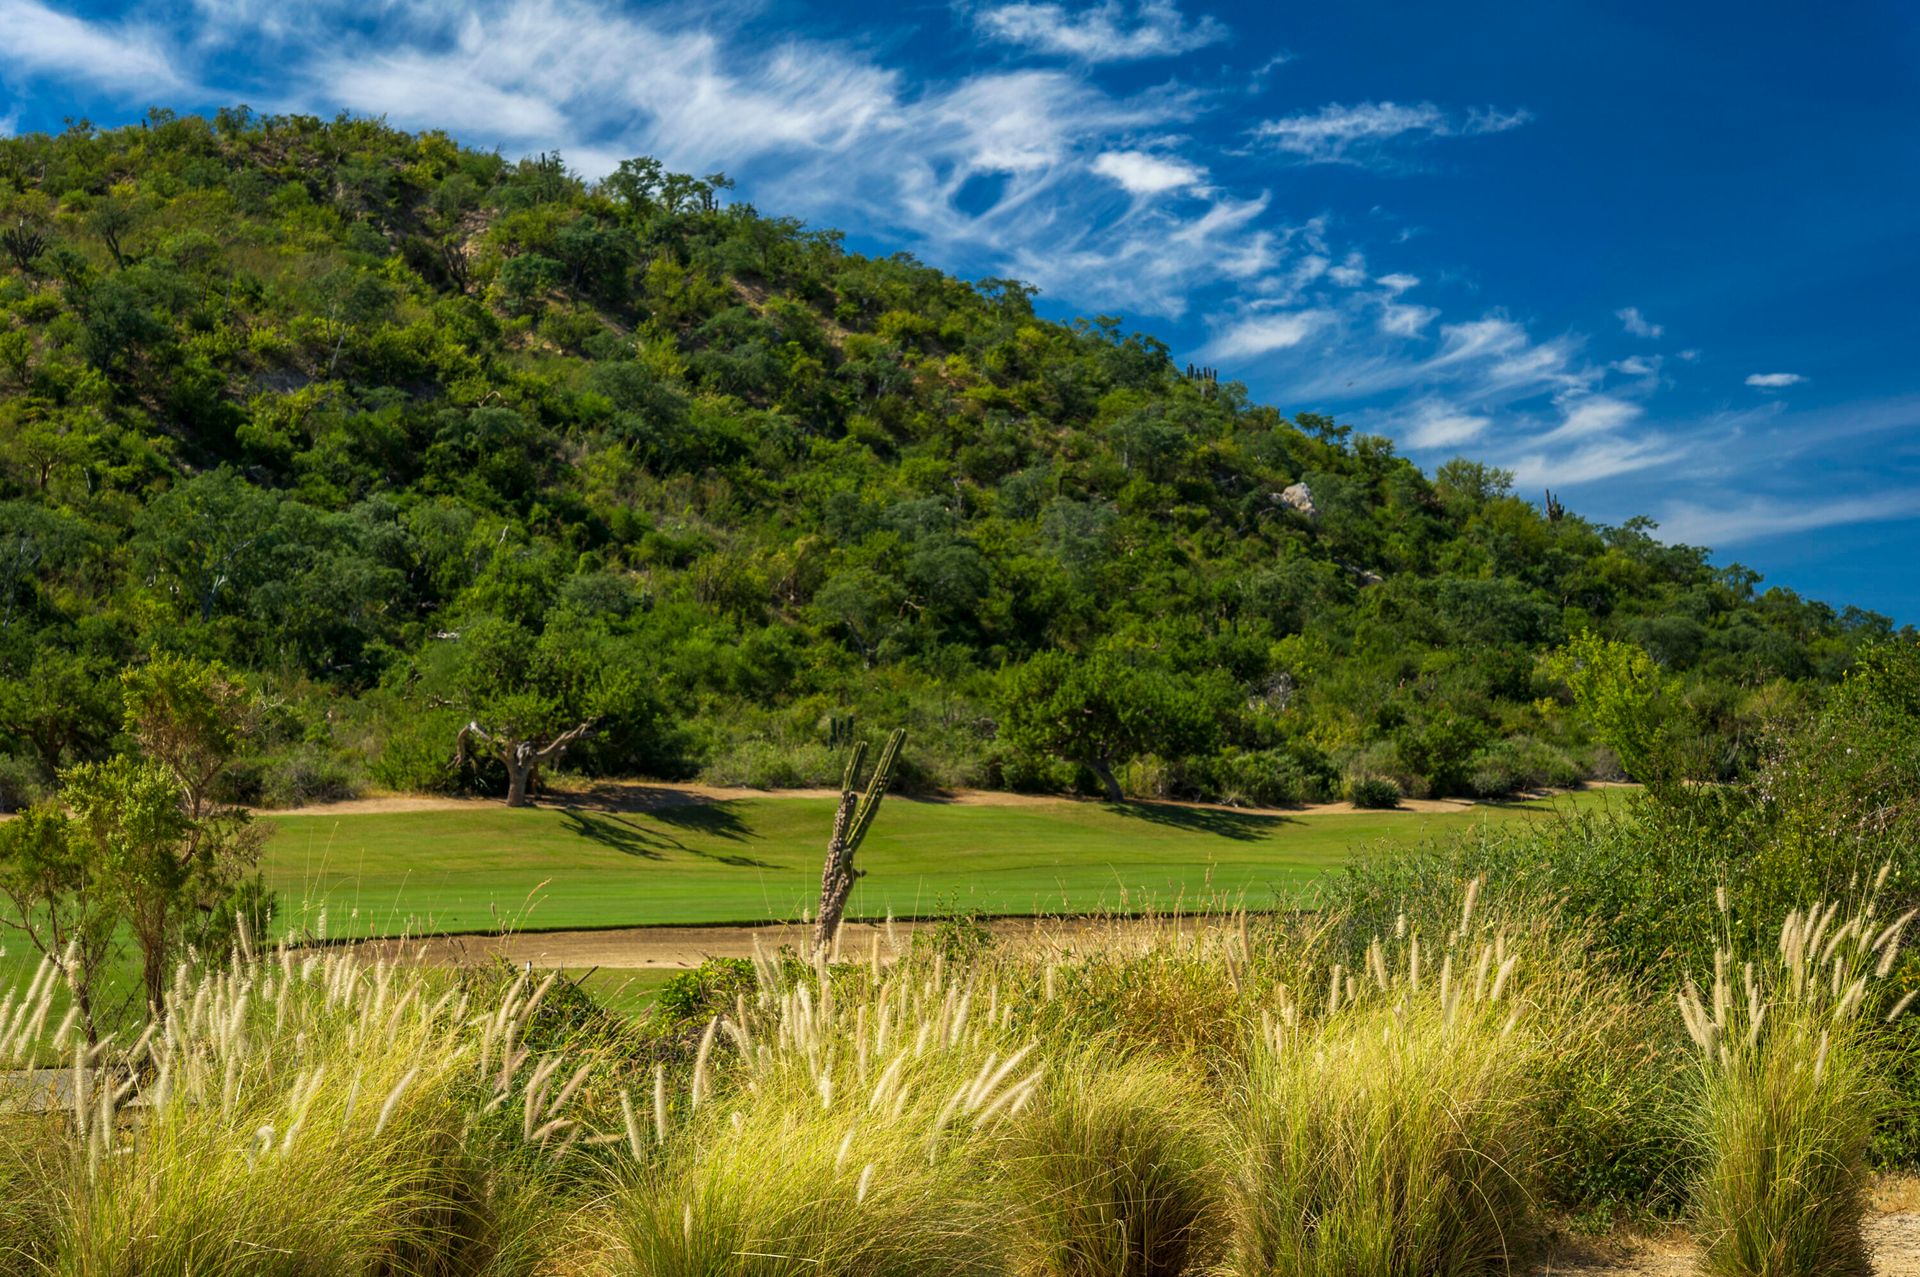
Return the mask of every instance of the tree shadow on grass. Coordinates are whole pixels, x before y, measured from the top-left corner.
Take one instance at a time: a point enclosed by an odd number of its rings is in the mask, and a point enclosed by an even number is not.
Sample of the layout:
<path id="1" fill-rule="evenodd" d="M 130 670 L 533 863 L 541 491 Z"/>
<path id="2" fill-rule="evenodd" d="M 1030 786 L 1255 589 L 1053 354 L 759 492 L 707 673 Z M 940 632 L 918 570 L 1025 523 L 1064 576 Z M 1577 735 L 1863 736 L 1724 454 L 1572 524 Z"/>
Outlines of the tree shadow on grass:
<path id="1" fill-rule="evenodd" d="M 571 832 L 620 852 L 652 860 L 663 860 L 668 849 L 735 867 L 771 869 L 780 867 L 769 862 L 741 854 L 721 854 L 690 845 L 678 838 L 652 830 L 631 818 L 613 814 L 564 809 L 562 815 Z M 724 819 L 706 824 L 682 819 L 671 823 L 719 836 L 743 840 L 745 825 L 729 813 Z M 681 811 L 703 810 L 690 808 Z"/>
<path id="2" fill-rule="evenodd" d="M 648 813 L 654 820 L 687 831 L 737 841 L 745 841 L 753 835 L 731 801 L 722 800 L 656 808 Z"/>
<path id="3" fill-rule="evenodd" d="M 643 830 L 615 817 L 590 813 L 574 809 L 563 810 L 562 815 L 569 830 L 577 835 L 624 853 L 654 860 L 664 859 L 664 853 Z"/>
<path id="4" fill-rule="evenodd" d="M 1270 813 L 1256 813 L 1224 808 L 1209 808 L 1142 801 L 1105 804 L 1105 809 L 1123 817 L 1241 841 L 1257 841 L 1277 832 L 1284 825 L 1300 823 L 1294 818 Z"/>

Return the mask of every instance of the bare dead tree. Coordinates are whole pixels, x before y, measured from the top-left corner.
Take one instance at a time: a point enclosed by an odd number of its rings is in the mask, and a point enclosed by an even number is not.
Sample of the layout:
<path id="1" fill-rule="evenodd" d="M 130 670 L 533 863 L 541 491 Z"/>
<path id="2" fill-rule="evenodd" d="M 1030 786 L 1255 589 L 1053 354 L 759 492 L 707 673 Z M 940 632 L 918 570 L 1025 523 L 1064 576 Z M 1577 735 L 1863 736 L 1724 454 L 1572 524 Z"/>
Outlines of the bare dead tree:
<path id="1" fill-rule="evenodd" d="M 854 867 L 853 859 L 870 826 L 897 767 L 899 753 L 906 734 L 903 728 L 891 732 L 863 792 L 856 789 L 857 778 L 868 747 L 864 741 L 855 744 L 845 771 L 833 829 L 824 862 L 819 907 L 812 939 L 812 950 L 817 956 L 829 950 L 840 926 L 853 885 L 865 872 Z"/>
<path id="2" fill-rule="evenodd" d="M 488 731 L 476 721 L 471 721 L 457 733 L 455 766 L 463 766 L 468 758 L 469 742 L 474 741 L 502 762 L 508 773 L 507 807 L 522 807 L 530 805 L 530 795 L 541 765 L 559 760 L 569 747 L 590 733 L 598 721 L 589 718 L 547 740 L 537 736 L 523 736 L 503 730 Z"/>

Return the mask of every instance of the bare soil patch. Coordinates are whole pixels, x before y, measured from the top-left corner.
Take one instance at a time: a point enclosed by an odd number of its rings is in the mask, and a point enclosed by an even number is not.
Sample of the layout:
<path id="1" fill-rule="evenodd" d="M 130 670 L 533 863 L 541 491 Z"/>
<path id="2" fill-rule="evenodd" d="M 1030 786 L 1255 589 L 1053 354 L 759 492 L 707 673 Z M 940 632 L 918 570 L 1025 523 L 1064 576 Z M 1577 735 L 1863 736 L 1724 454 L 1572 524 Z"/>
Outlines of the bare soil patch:
<path id="1" fill-rule="evenodd" d="M 1676 1229 L 1662 1236 L 1615 1233 L 1594 1239 L 1557 1239 L 1544 1257 L 1527 1270 L 1534 1277 L 1693 1277 L 1697 1250 L 1686 1234 Z M 1861 1225 L 1873 1277 L 1920 1277 L 1920 1215 L 1904 1202 L 1898 1210 L 1889 1209 L 1878 1192 Z M 1884 1183 L 1911 1183 L 1900 1177 L 1890 1177 Z"/>

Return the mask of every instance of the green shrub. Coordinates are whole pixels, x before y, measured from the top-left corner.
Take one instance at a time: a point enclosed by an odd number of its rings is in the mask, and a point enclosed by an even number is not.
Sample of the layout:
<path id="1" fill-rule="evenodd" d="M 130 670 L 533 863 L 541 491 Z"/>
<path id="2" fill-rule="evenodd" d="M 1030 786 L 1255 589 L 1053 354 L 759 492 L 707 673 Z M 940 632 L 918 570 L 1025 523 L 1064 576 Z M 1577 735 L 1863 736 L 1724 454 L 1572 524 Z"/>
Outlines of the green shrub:
<path id="1" fill-rule="evenodd" d="M 459 721 L 456 714 L 428 713 L 402 718 L 390 727 L 367 768 L 372 781 L 385 788 L 405 793 L 453 793 L 459 790 L 463 780 L 453 764 L 455 735 Z"/>
<path id="2" fill-rule="evenodd" d="M 8 813 L 20 810 L 50 796 L 54 789 L 31 759 L 12 754 L 0 754 L 0 813 Z"/>
<path id="3" fill-rule="evenodd" d="M 843 776 L 845 764 L 844 751 L 836 751 L 823 742 L 782 743 L 764 739 L 751 739 L 738 742 L 710 759 L 701 770 L 700 779 L 707 784 L 764 789 L 813 788 L 837 786 Z"/>
<path id="4" fill-rule="evenodd" d="M 338 752 L 318 745 L 303 744 L 242 762 L 251 791 L 242 801 L 275 808 L 297 807 L 352 798 L 361 793 L 362 783 L 354 762 Z"/>
<path id="5" fill-rule="evenodd" d="M 1318 751 L 1294 749 L 1270 749 L 1266 750 L 1227 750 L 1199 762 L 1194 769 L 1196 796 L 1228 803 L 1262 806 L 1295 806 L 1327 801 L 1337 789 L 1337 773 Z"/>
<path id="6" fill-rule="evenodd" d="M 1361 776 L 1350 779 L 1347 789 L 1348 800 L 1356 807 L 1368 809 L 1388 809 L 1398 806 L 1402 795 L 1399 785 L 1389 779 L 1373 776 Z"/>
<path id="7" fill-rule="evenodd" d="M 1532 789 L 1573 787 L 1582 779 L 1581 770 L 1575 761 L 1562 750 L 1530 737 L 1517 737 L 1492 743 L 1480 749 L 1467 764 L 1467 790 L 1476 797 L 1497 798 Z"/>
<path id="8" fill-rule="evenodd" d="M 751 993 L 755 986 L 754 965 L 749 959 L 708 958 L 695 968 L 674 974 L 661 985 L 654 1003 L 655 1017 L 664 1023 L 680 1026 L 697 1025 L 703 1028 L 712 1017 L 731 1011 L 738 997 Z"/>

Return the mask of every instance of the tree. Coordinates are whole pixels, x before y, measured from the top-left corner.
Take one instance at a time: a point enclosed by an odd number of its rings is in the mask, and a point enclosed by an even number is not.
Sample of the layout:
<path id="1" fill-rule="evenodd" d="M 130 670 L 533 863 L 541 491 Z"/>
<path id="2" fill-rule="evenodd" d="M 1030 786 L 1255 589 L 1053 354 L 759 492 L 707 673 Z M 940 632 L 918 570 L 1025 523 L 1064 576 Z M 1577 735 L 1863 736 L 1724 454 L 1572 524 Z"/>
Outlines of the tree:
<path id="1" fill-rule="evenodd" d="M 121 755 L 100 763 L 83 763 L 62 772 L 62 798 L 70 810 L 75 851 L 88 867 L 86 877 L 112 903 L 113 913 L 126 920 L 142 956 L 143 989 L 149 1013 L 157 1016 L 162 1009 L 175 946 L 187 910 L 212 895 L 219 869 L 206 854 L 210 844 L 194 837 L 193 823 L 185 814 L 182 791 L 165 767 L 153 762 Z"/>
<path id="2" fill-rule="evenodd" d="M 149 508 L 135 546 L 136 560 L 152 580 L 166 582 L 168 590 L 203 622 L 212 621 L 224 598 L 243 598 L 277 566 L 279 497 L 252 485 L 226 466 L 190 479 L 157 498 Z"/>
<path id="3" fill-rule="evenodd" d="M 1599 740 L 1613 750 L 1629 776 L 1656 788 L 1671 777 L 1674 761 L 1667 746 L 1669 725 L 1663 707 L 1666 680 L 1647 651 L 1634 643 L 1604 638 L 1588 630 L 1549 655 L 1544 662 L 1549 675 L 1567 683 L 1577 708 L 1588 718 Z"/>
<path id="4" fill-rule="evenodd" d="M 488 619 L 472 625 L 460 636 L 461 656 L 456 672 L 454 700 L 470 718 L 456 735 L 455 766 L 466 766 L 470 749 L 477 747 L 498 760 L 508 773 L 507 806 L 528 806 L 542 766 L 560 761 L 568 749 L 595 730 L 608 699 L 607 672 L 590 659 L 588 647 L 555 630 L 537 639 L 517 623 Z"/>
<path id="5" fill-rule="evenodd" d="M 251 731 L 256 701 L 245 684 L 222 664 L 163 653 L 122 675 L 126 730 L 136 739 L 145 757 L 161 766 L 172 776 L 181 793 L 184 813 L 190 821 L 201 822 L 226 813 L 216 788 Z"/>
<path id="6" fill-rule="evenodd" d="M 1126 800 L 1113 769 L 1149 751 L 1170 758 L 1201 751 L 1215 741 L 1226 706 L 1225 690 L 1214 678 L 1192 679 L 1146 664 L 1137 664 L 1118 653 L 1103 651 L 1081 660 L 1054 650 L 1043 653 L 1010 672 L 999 729 L 1001 738 L 1018 751 L 1054 755 L 1086 766 L 1098 778 L 1108 801 Z"/>
<path id="7" fill-rule="evenodd" d="M 124 845 L 111 843 L 103 829 L 94 830 L 98 847 L 115 849 L 110 857 L 143 960 L 149 1006 L 157 1014 L 172 959 L 190 930 L 218 936 L 236 908 L 263 915 L 271 912 L 270 898 L 257 880 L 247 883 L 267 831 L 244 810 L 221 799 L 220 784 L 254 728 L 258 702 L 243 682 L 220 663 L 164 654 L 122 675 L 126 730 L 141 747 L 140 765 L 160 776 L 173 797 L 181 818 L 168 847 L 158 818 L 146 814 L 144 805 L 160 786 L 149 778 L 73 769 L 63 775 L 64 793 L 79 819 L 82 797 L 92 791 L 95 806 L 108 820 L 118 803 L 154 830 L 146 842 L 130 832 Z M 71 794 L 75 777 L 85 780 L 93 789 Z M 101 767 L 131 763 L 118 758 Z"/>
<path id="8" fill-rule="evenodd" d="M 0 926 L 23 933 L 31 945 L 53 963 L 68 986 L 89 1045 L 99 1040 L 95 980 L 112 949 L 118 916 L 102 879 L 102 867 L 59 803 L 41 803 L 0 827 L 0 896 L 7 908 L 0 916 Z"/>
<path id="9" fill-rule="evenodd" d="M 50 784 L 60 769 L 72 763 L 106 756 L 120 721 L 120 708 L 111 671 L 80 654 L 55 648 L 43 648 L 33 654 L 31 666 L 21 679 L 0 679 L 0 748 L 30 748 L 42 779 Z M 0 801 L 10 800 L 12 795 L 0 794 Z"/>

